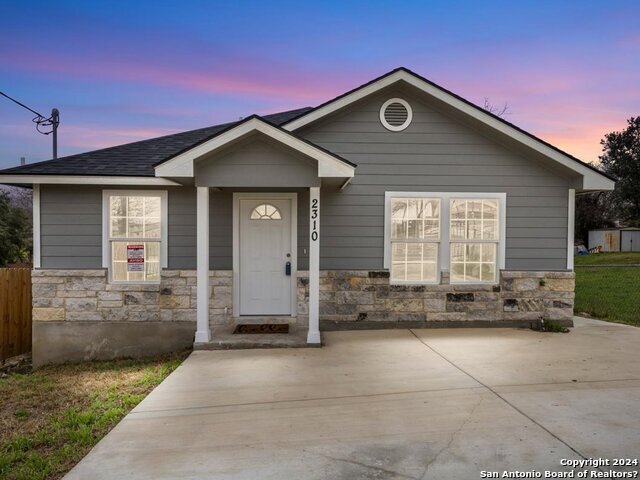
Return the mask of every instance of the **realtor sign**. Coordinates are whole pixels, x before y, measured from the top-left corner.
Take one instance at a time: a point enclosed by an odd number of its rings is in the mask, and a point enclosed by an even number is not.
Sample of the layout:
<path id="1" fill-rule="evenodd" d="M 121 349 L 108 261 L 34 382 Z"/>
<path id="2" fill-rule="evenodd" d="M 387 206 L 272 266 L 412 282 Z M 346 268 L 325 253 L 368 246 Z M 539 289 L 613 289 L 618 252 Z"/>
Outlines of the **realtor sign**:
<path id="1" fill-rule="evenodd" d="M 127 270 L 130 272 L 137 272 L 144 271 L 144 244 L 137 244 L 135 245 L 127 245 Z"/>

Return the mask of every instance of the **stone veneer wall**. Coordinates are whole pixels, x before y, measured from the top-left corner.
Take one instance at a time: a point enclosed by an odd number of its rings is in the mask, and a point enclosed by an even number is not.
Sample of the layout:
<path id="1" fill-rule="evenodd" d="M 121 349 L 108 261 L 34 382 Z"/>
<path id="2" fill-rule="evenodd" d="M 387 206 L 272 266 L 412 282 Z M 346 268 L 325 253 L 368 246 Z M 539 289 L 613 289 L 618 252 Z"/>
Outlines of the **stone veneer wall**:
<path id="1" fill-rule="evenodd" d="M 527 325 L 542 318 L 558 320 L 566 326 L 572 323 L 575 281 L 573 272 L 550 272 L 502 271 L 499 285 L 448 285 L 448 277 L 443 274 L 443 283 L 439 285 L 390 285 L 389 271 L 320 271 L 320 313 L 321 329 L 380 327 L 392 324 L 413 325 L 447 325 L 452 323 L 473 325 Z M 299 315 L 308 315 L 308 272 L 298 272 L 297 286 Z"/>
<path id="2" fill-rule="evenodd" d="M 107 272 L 104 268 L 97 270 L 32 270 L 33 318 L 35 322 L 57 321 L 118 322 L 196 322 L 196 271 L 163 270 L 160 284 L 109 284 L 107 280 Z M 220 324 L 230 322 L 232 314 L 232 271 L 211 271 L 210 276 L 210 324 Z"/>
<path id="3" fill-rule="evenodd" d="M 390 285 L 388 271 L 320 271 L 320 317 L 323 327 L 330 328 L 339 323 L 345 328 L 369 325 L 387 326 L 391 323 L 416 324 L 428 322 L 483 322 L 522 323 L 544 319 L 570 321 L 573 315 L 574 277 L 573 272 L 528 272 L 502 271 L 499 285 L 450 285 L 446 276 L 441 285 Z M 33 321 L 38 322 L 101 322 L 196 322 L 196 271 L 166 270 L 162 272 L 160 284 L 108 284 L 106 269 L 94 270 L 34 270 L 32 274 L 33 288 Z M 210 323 L 214 325 L 233 322 L 232 299 L 232 271 L 211 271 L 210 276 Z M 308 321 L 308 272 L 297 272 L 297 323 L 304 326 Z"/>

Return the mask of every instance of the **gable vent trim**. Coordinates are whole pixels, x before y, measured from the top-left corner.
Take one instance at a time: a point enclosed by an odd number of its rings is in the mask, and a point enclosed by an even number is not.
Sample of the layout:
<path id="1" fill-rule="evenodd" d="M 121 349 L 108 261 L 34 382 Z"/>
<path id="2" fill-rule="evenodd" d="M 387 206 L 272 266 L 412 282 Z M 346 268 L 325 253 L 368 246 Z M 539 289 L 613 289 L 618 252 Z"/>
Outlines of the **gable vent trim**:
<path id="1" fill-rule="evenodd" d="M 391 131 L 401 131 L 407 128 L 410 124 L 412 120 L 412 109 L 408 102 L 399 98 L 393 98 L 386 101 L 382 106 L 380 110 L 380 121 L 385 128 Z"/>

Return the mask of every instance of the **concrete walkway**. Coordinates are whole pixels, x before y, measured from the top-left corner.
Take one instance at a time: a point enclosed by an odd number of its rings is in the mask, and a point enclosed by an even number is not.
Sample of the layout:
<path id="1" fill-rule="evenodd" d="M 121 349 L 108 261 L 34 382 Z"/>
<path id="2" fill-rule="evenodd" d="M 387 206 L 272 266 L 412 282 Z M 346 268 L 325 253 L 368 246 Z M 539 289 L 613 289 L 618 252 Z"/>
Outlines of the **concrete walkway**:
<path id="1" fill-rule="evenodd" d="M 533 470 L 568 471 L 559 464 L 561 459 L 637 457 L 640 450 L 640 328 L 576 318 L 576 327 L 567 335 L 508 329 L 463 329 L 330 332 L 322 335 L 326 345 L 323 349 L 286 349 L 195 352 L 87 455 L 66 479 L 441 479 L 480 479 L 480 471 Z"/>

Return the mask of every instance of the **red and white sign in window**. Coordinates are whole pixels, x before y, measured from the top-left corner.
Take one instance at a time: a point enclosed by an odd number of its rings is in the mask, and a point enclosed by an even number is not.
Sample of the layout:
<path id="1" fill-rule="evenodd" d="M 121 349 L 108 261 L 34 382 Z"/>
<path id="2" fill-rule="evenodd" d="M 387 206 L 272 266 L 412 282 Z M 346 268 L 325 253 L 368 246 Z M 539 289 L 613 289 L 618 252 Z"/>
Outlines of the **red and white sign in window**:
<path id="1" fill-rule="evenodd" d="M 144 271 L 144 244 L 134 244 L 132 245 L 127 245 L 127 270 L 130 272 L 137 272 Z"/>

